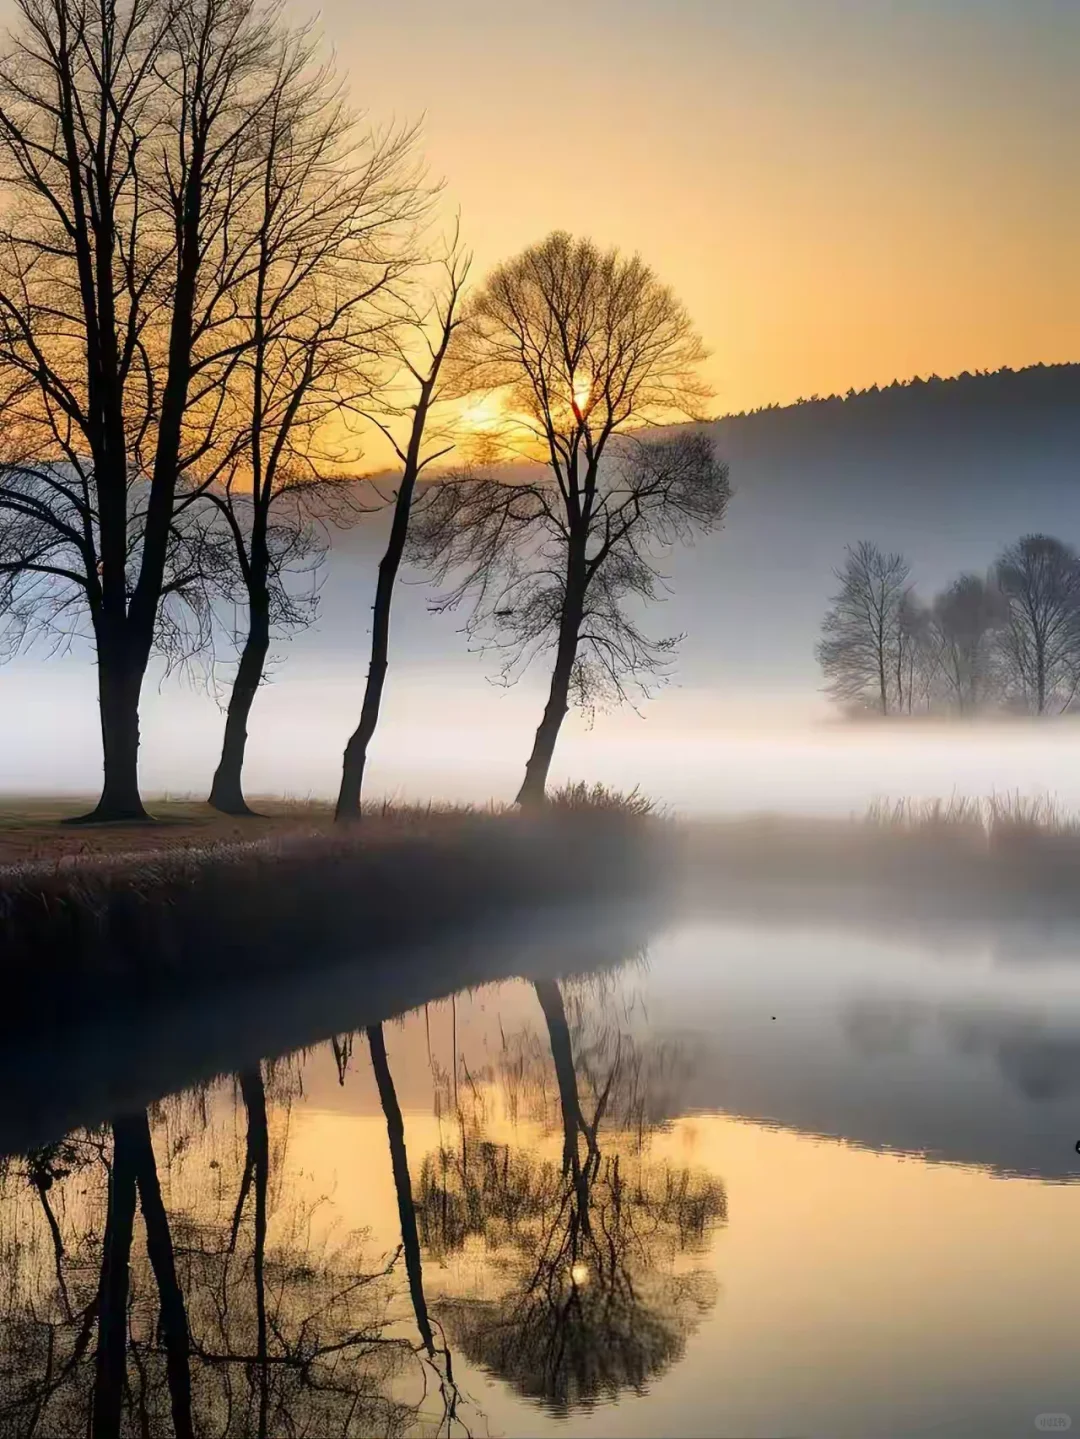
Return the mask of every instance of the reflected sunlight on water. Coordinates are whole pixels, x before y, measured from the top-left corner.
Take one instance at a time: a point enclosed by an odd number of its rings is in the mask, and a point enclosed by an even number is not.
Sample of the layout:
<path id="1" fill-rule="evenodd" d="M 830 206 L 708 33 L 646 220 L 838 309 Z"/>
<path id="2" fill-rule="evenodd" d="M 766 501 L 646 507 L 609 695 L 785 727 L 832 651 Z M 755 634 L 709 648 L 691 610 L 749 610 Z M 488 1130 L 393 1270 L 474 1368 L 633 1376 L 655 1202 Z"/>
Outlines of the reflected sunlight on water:
<path id="1" fill-rule="evenodd" d="M 1079 1412 L 1080 1240 L 1075 1142 L 1080 1133 L 1080 970 L 969 963 L 837 933 L 765 932 L 715 924 L 689 927 L 654 941 L 648 960 L 592 979 L 498 983 L 191 1091 L 5 1164 L 0 1212 L 0 1360 L 6 1433 L 84 1434 L 91 1407 L 115 1405 L 128 1433 L 163 1432 L 189 1412 L 195 1434 L 718 1434 L 1025 1433 L 1040 1412 Z M 129 1293 L 115 1285 L 130 1262 Z"/>

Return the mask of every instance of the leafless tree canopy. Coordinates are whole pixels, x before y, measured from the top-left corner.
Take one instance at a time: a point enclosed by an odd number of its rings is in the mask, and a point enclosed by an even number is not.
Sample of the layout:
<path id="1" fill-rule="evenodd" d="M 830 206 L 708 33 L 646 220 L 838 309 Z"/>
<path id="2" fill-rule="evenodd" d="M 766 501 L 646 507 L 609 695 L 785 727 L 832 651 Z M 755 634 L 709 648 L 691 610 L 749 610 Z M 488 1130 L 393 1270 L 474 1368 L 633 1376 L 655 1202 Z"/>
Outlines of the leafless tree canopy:
<path id="1" fill-rule="evenodd" d="M 613 454 L 593 492 L 584 568 L 585 594 L 571 680 L 571 693 L 581 707 L 624 699 L 629 685 L 641 691 L 667 670 L 679 637 L 650 638 L 639 623 L 643 605 L 658 598 L 663 588 L 662 559 L 671 546 L 721 523 L 729 493 L 727 469 L 716 457 L 707 434 L 695 430 L 660 439 L 624 441 Z M 554 488 L 542 480 L 508 484 L 497 478 L 454 478 L 435 487 L 417 524 L 415 547 L 429 561 L 438 559 L 438 575 L 455 581 L 440 603 L 449 609 L 469 600 L 468 633 L 501 655 L 503 679 L 514 681 L 535 658 L 557 647 L 567 586 L 566 557 L 571 532 Z"/>
<path id="2" fill-rule="evenodd" d="M 422 209 L 407 132 L 366 136 L 350 118 L 332 74 L 316 65 L 311 39 L 253 0 L 121 0 L 17 0 L 21 23 L 0 62 L 0 395 L 7 423 L 0 475 L 0 556 L 16 641 L 31 625 L 64 626 L 84 614 L 97 650 L 105 761 L 102 813 L 140 815 L 136 771 L 139 691 L 154 642 L 173 653 L 205 641 L 209 595 L 229 583 L 230 565 L 242 549 L 255 568 L 262 547 L 279 575 L 296 553 L 297 534 L 271 536 L 264 514 L 271 499 L 315 473 L 313 440 L 330 414 L 362 388 L 375 337 L 388 320 L 371 301 L 394 277 L 402 252 L 391 243 Z M 235 492 L 251 497 L 251 541 L 239 542 Z M 197 501 L 216 486 L 217 517 Z"/>
<path id="3" fill-rule="evenodd" d="M 834 699 L 855 712 L 873 709 L 885 714 L 927 712 L 973 715 L 993 707 L 1037 715 L 1062 712 L 1074 704 L 1080 684 L 1080 558 L 1072 547 L 1048 535 L 1025 536 L 1000 554 L 988 577 L 962 573 L 926 607 L 908 582 L 909 567 L 902 555 L 884 554 L 868 541 L 849 548 L 846 565 L 837 574 L 842 586 L 826 616 L 817 653 Z"/>
<path id="4" fill-rule="evenodd" d="M 640 603 L 656 598 L 663 549 L 721 521 L 729 494 L 727 471 L 700 432 L 646 442 L 629 431 L 698 413 L 706 393 L 694 373 L 705 352 L 683 307 L 642 261 L 557 232 L 495 270 L 469 304 L 448 361 L 459 389 L 496 391 L 504 407 L 502 422 L 484 437 L 487 460 L 524 456 L 545 461 L 549 472 L 541 479 L 494 472 L 446 479 L 430 494 L 423 521 L 414 533 L 414 553 L 452 583 L 444 605 L 473 602 L 467 630 L 502 653 L 504 679 L 513 680 L 541 651 L 554 650 L 550 693 L 518 800 L 541 803 L 557 735 L 569 705 L 619 699 L 665 669 L 674 641 L 649 639 L 639 625 Z"/>
<path id="5" fill-rule="evenodd" d="M 1029 535 L 1010 546 L 1001 554 L 996 567 L 997 582 L 1007 602 L 1007 620 L 1001 636 L 1002 660 L 1011 697 L 1021 707 L 1036 714 L 1067 709 L 1074 702 L 1080 682 L 1080 561 L 1073 547 L 1046 535 Z"/>
<path id="6" fill-rule="evenodd" d="M 681 303 L 642 260 L 557 231 L 493 271 L 470 304 L 452 356 L 454 374 L 461 390 L 498 392 L 505 401 L 504 422 L 496 437 L 498 450 L 547 459 L 567 501 L 612 434 L 633 427 L 701 416 L 709 394 L 696 372 L 707 353 Z"/>
<path id="7" fill-rule="evenodd" d="M 1007 606 L 1000 589 L 975 574 L 963 574 L 934 600 L 932 615 L 932 633 L 934 644 L 935 675 L 948 706 L 961 714 L 975 714 L 1001 687 L 999 635 L 1007 617 Z"/>
<path id="8" fill-rule="evenodd" d="M 870 542 L 862 541 L 848 548 L 845 565 L 835 573 L 840 586 L 824 619 L 817 655 L 825 676 L 829 693 L 839 702 L 855 709 L 876 709 L 885 715 L 903 703 L 896 677 L 904 673 L 903 646 L 907 638 L 904 620 L 911 613 L 908 599 L 910 566 L 900 553 L 884 553 Z"/>

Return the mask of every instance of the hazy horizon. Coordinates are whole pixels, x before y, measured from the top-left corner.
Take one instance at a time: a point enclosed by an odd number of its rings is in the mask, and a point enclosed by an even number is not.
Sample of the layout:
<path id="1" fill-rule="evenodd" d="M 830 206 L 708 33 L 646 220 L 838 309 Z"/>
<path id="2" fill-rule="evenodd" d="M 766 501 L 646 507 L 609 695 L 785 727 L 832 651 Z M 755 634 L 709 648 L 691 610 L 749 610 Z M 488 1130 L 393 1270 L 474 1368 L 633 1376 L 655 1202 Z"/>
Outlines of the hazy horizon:
<path id="1" fill-rule="evenodd" d="M 717 423 L 718 446 L 731 463 L 735 491 L 724 530 L 670 556 L 671 594 L 646 617 L 650 633 L 686 633 L 670 682 L 640 709 L 597 715 L 594 729 L 572 714 L 556 749 L 553 777 L 635 786 L 683 812 L 786 810 L 835 814 L 861 810 L 877 796 L 1055 792 L 1067 806 L 1080 810 L 1080 728 L 995 722 L 982 733 L 958 724 L 883 731 L 840 725 L 823 692 L 813 648 L 844 545 L 863 538 L 907 553 L 916 585 L 927 599 L 963 569 L 986 570 L 1001 547 L 1026 532 L 1044 530 L 1080 541 L 1080 494 L 1073 457 L 1080 452 L 1080 367 L 896 390 L 867 401 L 801 406 Z M 541 662 L 512 690 L 491 683 L 493 661 L 468 651 L 459 616 L 429 614 L 430 582 L 410 572 L 395 601 L 384 717 L 372 747 L 368 794 L 481 802 L 512 799 L 543 704 L 547 674 Z M 385 519 L 374 517 L 335 537 L 316 627 L 272 648 L 278 660 L 252 711 L 246 777 L 250 793 L 330 796 L 337 786 L 342 749 L 359 713 L 368 657 L 369 609 Z M 54 657 L 44 644 L 0 670 L 0 792 L 92 792 L 100 780 L 100 747 L 92 654 L 85 644 Z M 144 688 L 142 774 L 147 793 L 205 793 L 217 758 L 225 716 L 209 693 L 156 670 Z M 227 663 L 220 672 L 224 700 L 230 675 Z"/>

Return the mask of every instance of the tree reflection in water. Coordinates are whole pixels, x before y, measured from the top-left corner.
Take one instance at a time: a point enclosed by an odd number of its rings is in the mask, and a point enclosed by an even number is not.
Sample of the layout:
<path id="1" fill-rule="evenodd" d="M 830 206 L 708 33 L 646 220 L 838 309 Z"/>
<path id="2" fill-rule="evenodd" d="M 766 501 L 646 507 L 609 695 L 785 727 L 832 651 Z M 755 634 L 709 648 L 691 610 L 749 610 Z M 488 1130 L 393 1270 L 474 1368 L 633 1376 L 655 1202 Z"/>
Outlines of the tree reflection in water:
<path id="1" fill-rule="evenodd" d="M 395 1330 L 391 1321 L 402 1251 L 372 1270 L 355 1235 L 336 1245 L 312 1239 L 312 1206 L 304 1206 L 271 1176 L 283 1168 L 287 1123 L 268 1119 L 267 1076 L 254 1067 L 237 1077 L 244 1117 L 239 1145 L 217 1125 L 202 1132 L 195 1192 L 187 1194 L 192 1174 L 175 1176 L 196 1136 L 199 1106 L 182 1097 L 153 1114 L 124 1115 L 100 1133 L 83 1133 L 4 1168 L 0 1190 L 0 1434 L 60 1439 L 110 1436 L 211 1435 L 232 1439 L 287 1435 L 394 1436 L 447 1429 L 446 1414 L 433 1413 L 420 1366 L 428 1361 L 422 1346 Z M 278 1118 L 288 1117 L 278 1075 Z"/>
<path id="2" fill-rule="evenodd" d="M 618 1024 L 578 996 L 570 1019 L 559 984 L 539 981 L 535 987 L 547 1027 L 547 1055 L 526 1037 L 504 1050 L 500 1079 L 509 1112 L 553 1110 L 561 1136 L 561 1161 L 531 1148 L 493 1142 L 485 1135 L 484 1092 L 475 1084 L 467 1086 L 469 1110 L 460 1109 L 458 1139 L 424 1158 L 418 1187 L 421 1242 L 437 1260 L 483 1246 L 485 1275 L 479 1296 L 445 1298 L 436 1308 L 461 1353 L 560 1415 L 631 1390 L 638 1392 L 681 1357 L 687 1338 L 716 1300 L 713 1273 L 691 1263 L 706 1250 L 713 1227 L 726 1220 L 726 1192 L 714 1177 L 650 1157 L 650 1134 L 664 1108 L 648 1090 L 671 1076 L 672 1054 L 645 1050 Z"/>

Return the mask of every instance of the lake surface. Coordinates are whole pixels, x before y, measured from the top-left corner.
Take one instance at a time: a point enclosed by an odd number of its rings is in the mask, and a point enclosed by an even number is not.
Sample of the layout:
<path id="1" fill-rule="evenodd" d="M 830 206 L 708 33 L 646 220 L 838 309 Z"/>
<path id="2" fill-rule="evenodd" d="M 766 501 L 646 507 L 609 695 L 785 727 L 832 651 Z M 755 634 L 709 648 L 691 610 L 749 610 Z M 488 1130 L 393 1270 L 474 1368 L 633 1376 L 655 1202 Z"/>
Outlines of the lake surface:
<path id="1" fill-rule="evenodd" d="M 111 1116 L 94 1097 L 96 1123 L 5 1161 L 0 1190 L 0 1435 L 84 1436 L 93 1401 L 128 1433 L 198 1435 L 1017 1435 L 1037 1432 L 1039 1416 L 1080 1413 L 1080 965 L 1066 935 L 956 928 L 913 940 L 781 915 L 770 925 L 695 919 L 657 929 L 591 975 L 554 979 L 570 939 L 554 918 L 547 925 L 548 966 L 523 959 L 520 978 L 490 983 L 370 1026 L 324 1041 L 256 1064 L 238 1041 L 236 1072 Z"/>

